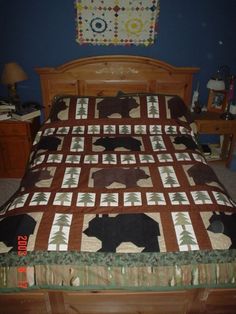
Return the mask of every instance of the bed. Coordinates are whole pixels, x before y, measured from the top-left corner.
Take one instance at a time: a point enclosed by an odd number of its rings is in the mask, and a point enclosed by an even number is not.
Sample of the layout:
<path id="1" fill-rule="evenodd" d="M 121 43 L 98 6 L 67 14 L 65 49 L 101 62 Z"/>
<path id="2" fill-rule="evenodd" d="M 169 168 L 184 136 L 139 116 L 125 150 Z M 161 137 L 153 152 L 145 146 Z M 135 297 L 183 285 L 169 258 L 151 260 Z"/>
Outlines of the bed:
<path id="1" fill-rule="evenodd" d="M 5 313 L 218 313 L 235 313 L 236 303 L 236 260 L 235 241 L 236 219 L 235 204 L 204 158 L 197 141 L 195 124 L 187 107 L 191 104 L 193 75 L 200 69 L 191 67 L 176 67 L 162 61 L 136 56 L 115 55 L 84 58 L 68 62 L 58 67 L 35 68 L 40 77 L 45 120 L 35 138 L 26 171 L 18 191 L 1 209 L 0 224 L 0 304 Z"/>

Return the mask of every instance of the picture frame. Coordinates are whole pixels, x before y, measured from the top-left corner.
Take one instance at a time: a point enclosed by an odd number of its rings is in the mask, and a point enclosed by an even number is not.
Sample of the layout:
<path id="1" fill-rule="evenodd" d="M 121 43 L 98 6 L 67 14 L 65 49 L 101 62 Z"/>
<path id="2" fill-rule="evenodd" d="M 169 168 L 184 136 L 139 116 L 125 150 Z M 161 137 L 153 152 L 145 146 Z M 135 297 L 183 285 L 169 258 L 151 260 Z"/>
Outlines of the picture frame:
<path id="1" fill-rule="evenodd" d="M 225 90 L 221 91 L 210 90 L 209 93 L 208 99 L 207 110 L 210 112 L 215 112 L 222 113 L 225 111 L 227 103 L 227 95 Z"/>

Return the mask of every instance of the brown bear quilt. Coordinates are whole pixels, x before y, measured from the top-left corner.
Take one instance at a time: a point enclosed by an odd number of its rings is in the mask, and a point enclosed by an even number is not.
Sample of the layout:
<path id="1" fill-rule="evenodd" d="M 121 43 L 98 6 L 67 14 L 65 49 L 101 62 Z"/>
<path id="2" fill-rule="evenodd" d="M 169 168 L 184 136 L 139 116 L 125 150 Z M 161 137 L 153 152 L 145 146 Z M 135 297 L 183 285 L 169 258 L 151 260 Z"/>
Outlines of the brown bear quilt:
<path id="1" fill-rule="evenodd" d="M 56 287 L 60 286 L 81 288 L 90 287 L 110 288 L 175 286 L 224 283 L 231 284 L 235 282 L 236 216 L 235 204 L 202 155 L 193 130 L 194 123 L 183 101 L 178 97 L 163 95 L 136 95 L 119 97 L 61 97 L 53 105 L 50 117 L 42 126 L 34 141 L 27 171 L 15 196 L 0 210 L 0 286 L 2 290 L 36 287 Z"/>

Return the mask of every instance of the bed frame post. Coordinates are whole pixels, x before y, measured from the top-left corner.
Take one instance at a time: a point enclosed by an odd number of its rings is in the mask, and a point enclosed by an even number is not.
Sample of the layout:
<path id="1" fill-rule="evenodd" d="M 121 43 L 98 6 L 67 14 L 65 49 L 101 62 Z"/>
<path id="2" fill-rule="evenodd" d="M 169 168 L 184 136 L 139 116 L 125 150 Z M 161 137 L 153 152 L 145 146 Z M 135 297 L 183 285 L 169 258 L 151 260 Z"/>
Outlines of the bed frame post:
<path id="1" fill-rule="evenodd" d="M 51 314 L 64 314 L 68 313 L 66 311 L 64 300 L 63 292 L 59 291 L 49 291 L 48 294 L 49 301 L 51 309 Z"/>
<path id="2" fill-rule="evenodd" d="M 187 309 L 187 312 L 188 314 L 205 313 L 206 302 L 209 294 L 209 289 L 205 288 L 199 288 L 193 290 L 194 292 L 191 302 L 188 303 L 189 305 Z"/>

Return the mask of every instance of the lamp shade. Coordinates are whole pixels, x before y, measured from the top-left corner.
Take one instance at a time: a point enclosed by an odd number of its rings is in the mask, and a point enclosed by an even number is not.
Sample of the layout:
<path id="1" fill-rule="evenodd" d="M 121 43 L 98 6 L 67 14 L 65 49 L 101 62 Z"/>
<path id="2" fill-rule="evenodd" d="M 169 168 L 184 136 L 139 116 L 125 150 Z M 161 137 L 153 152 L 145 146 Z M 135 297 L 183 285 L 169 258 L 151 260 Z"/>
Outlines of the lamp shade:
<path id="1" fill-rule="evenodd" d="M 219 91 L 225 90 L 225 82 L 222 80 L 214 79 L 210 79 L 207 84 L 207 88 L 212 90 Z"/>
<path id="2" fill-rule="evenodd" d="M 2 73 L 1 82 L 6 85 L 12 85 L 18 82 L 26 80 L 28 78 L 26 74 L 22 68 L 17 63 L 13 62 L 12 62 L 4 65 L 3 71 Z"/>

